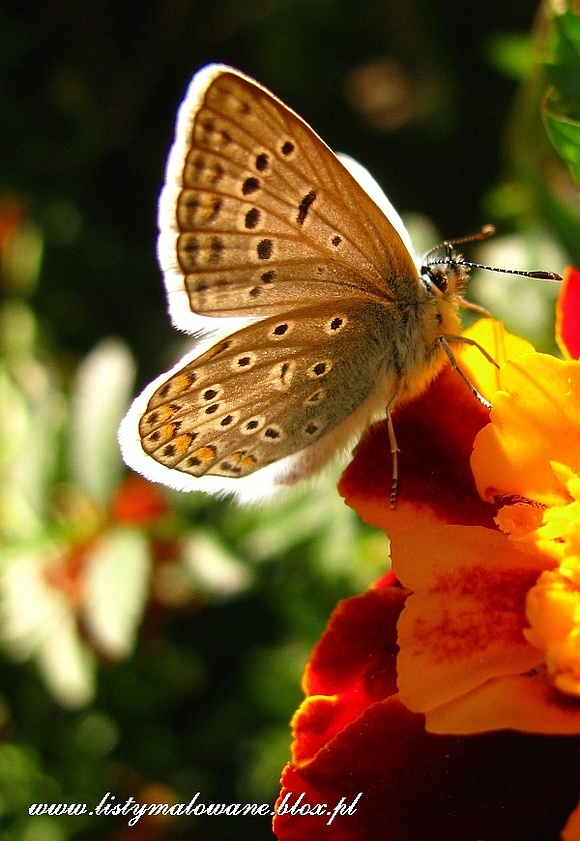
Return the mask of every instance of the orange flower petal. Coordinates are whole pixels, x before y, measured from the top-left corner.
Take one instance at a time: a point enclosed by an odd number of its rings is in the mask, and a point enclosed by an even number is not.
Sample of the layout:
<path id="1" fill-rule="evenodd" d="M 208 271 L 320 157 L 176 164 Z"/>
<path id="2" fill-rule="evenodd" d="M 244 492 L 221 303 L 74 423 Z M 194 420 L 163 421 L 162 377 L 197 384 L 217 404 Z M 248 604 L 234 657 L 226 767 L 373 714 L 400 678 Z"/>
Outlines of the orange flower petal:
<path id="1" fill-rule="evenodd" d="M 473 734 L 505 729 L 536 734 L 577 736 L 580 732 L 580 704 L 567 702 L 563 696 L 538 676 L 510 675 L 491 680 L 469 693 L 427 713 L 426 726 L 429 732 L 441 734 L 453 733 L 457 735 Z M 577 763 L 580 769 L 580 758 Z"/>
<path id="2" fill-rule="evenodd" d="M 551 462 L 559 462 L 577 467 L 580 462 L 580 363 L 560 360 L 547 355 L 533 353 L 507 363 L 501 368 L 501 390 L 494 397 L 490 423 L 477 436 L 471 463 L 478 490 L 484 499 L 492 500 L 502 495 L 517 495 L 549 505 L 559 504 L 569 501 L 569 496 L 557 472 L 552 469 Z"/>
<path id="3" fill-rule="evenodd" d="M 512 540 L 517 540 L 519 547 L 523 548 L 525 543 L 535 544 L 534 533 L 541 525 L 545 508 L 525 502 L 516 502 L 502 507 L 497 514 L 496 523 L 502 532 L 509 535 Z"/>
<path id="4" fill-rule="evenodd" d="M 570 816 L 568 821 L 561 835 L 562 841 L 580 841 L 580 802 L 579 804 Z"/>
<path id="5" fill-rule="evenodd" d="M 412 711 L 425 713 L 470 691 L 493 677 L 526 671 L 541 662 L 541 653 L 526 641 L 522 632 L 525 622 L 525 596 L 545 566 L 545 558 L 538 552 L 522 553 L 500 532 L 479 527 L 441 526 L 437 528 L 417 528 L 393 541 L 393 570 L 404 585 L 415 591 L 408 599 L 398 624 L 399 654 L 397 664 L 400 698 Z"/>

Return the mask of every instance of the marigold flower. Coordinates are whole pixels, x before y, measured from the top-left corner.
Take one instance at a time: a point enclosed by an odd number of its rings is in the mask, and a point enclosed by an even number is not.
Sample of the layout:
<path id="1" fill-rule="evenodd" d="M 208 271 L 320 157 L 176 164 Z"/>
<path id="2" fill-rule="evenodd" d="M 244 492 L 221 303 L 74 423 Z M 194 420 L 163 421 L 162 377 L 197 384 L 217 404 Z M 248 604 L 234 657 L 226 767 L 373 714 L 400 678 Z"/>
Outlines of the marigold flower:
<path id="1" fill-rule="evenodd" d="M 307 838 L 368 839 L 379 837 L 388 823 L 390 839 L 478 837 L 484 832 L 497 839 L 560 838 L 577 841 L 580 771 L 580 363 L 535 353 L 530 345 L 506 334 L 496 321 L 480 321 L 470 333 L 501 365 L 495 370 L 474 347 L 456 354 L 470 381 L 492 402 L 491 415 L 475 401 L 454 371 L 445 369 L 425 395 L 394 414 L 400 470 L 396 511 L 390 510 L 390 457 L 386 425 L 371 427 L 338 485 L 345 499 L 366 521 L 385 528 L 391 538 L 393 572 L 404 587 L 379 588 L 340 606 L 305 673 L 307 698 L 294 720 L 293 760 L 283 774 L 283 793 L 304 791 L 308 797 L 329 801 L 340 790 L 347 800 L 357 787 L 368 794 L 357 805 L 368 812 L 327 830 L 324 818 L 279 816 L 274 823 L 280 839 Z M 463 795 L 461 804 L 447 808 L 454 796 L 437 788 L 442 776 Z M 383 697 L 371 696 L 374 674 L 382 674 Z M 377 603 L 388 591 L 390 601 L 381 621 L 377 621 Z M 570 347 L 571 335 L 565 304 L 559 317 Z M 386 626 L 396 635 L 398 655 L 384 635 Z M 530 799 L 535 805 L 531 823 L 521 812 Z M 486 803 L 486 823 L 480 823 L 479 798 Z M 501 778 L 502 761 L 513 769 L 509 779 Z M 565 786 L 552 791 L 551 773 Z M 524 777 L 519 789 L 517 765 Z M 435 789 L 439 802 L 429 799 Z"/>
<path id="2" fill-rule="evenodd" d="M 303 680 L 307 697 L 293 719 L 294 738 L 293 757 L 282 774 L 282 790 L 276 807 L 283 809 L 274 819 L 274 830 L 280 841 L 375 841 L 379 837 L 393 841 L 491 838 L 527 841 L 532 838 L 555 839 L 578 800 L 580 739 L 533 735 L 515 732 L 493 732 L 463 738 L 426 732 L 423 715 L 408 711 L 397 693 L 397 620 L 410 593 L 399 586 L 379 586 L 339 604 L 314 651 Z M 344 807 L 332 818 L 339 803 Z M 356 801 L 354 812 L 347 808 Z"/>
<path id="3" fill-rule="evenodd" d="M 548 524 L 565 523 L 570 545 L 576 539 L 579 505 L 571 503 L 576 476 L 573 466 L 580 464 L 580 364 L 530 352 L 500 332 L 496 324 L 486 323 L 487 335 L 476 334 L 490 352 L 503 348 L 507 360 L 497 372 L 490 424 L 481 423 L 481 413 L 451 371 L 442 373 L 427 399 L 444 407 L 462 400 L 462 427 L 477 430 L 470 442 L 461 436 L 455 461 L 465 472 L 454 488 L 438 491 L 448 480 L 443 462 L 451 450 L 447 440 L 432 442 L 431 462 L 439 461 L 438 472 L 427 477 L 436 502 L 430 508 L 416 476 L 405 487 L 406 449 L 401 446 L 404 531 L 389 525 L 397 522 L 399 511 L 391 512 L 388 505 L 388 471 L 382 492 L 382 519 L 391 534 L 393 569 L 399 580 L 413 591 L 399 624 L 398 684 L 402 701 L 412 710 L 426 714 L 426 727 L 433 732 L 472 733 L 505 728 L 542 733 L 580 733 L 580 709 L 570 705 L 570 690 L 579 671 L 577 639 L 580 634 L 580 610 L 574 610 L 580 591 L 570 570 L 576 566 L 571 549 L 566 552 L 567 576 L 557 565 L 566 545 L 563 525 L 552 537 L 552 550 L 547 552 Z M 358 474 L 348 467 L 340 486 L 348 501 L 366 518 L 373 519 L 380 499 L 358 482 L 369 446 L 367 438 L 356 457 Z M 467 375 L 482 389 L 474 348 L 460 358 Z M 410 456 L 411 467 L 421 474 L 422 464 Z M 496 336 L 495 347 L 489 347 L 489 336 Z M 420 490 L 409 498 L 408 488 Z"/>

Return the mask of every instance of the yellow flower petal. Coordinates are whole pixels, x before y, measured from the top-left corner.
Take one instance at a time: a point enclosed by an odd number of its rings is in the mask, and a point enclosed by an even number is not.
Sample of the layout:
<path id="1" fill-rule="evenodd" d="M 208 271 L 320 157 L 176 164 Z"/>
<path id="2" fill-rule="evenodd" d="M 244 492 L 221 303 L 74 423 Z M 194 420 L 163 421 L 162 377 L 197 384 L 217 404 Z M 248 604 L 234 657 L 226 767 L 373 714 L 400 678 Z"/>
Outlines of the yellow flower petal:
<path id="1" fill-rule="evenodd" d="M 580 560 L 576 558 L 576 570 L 567 575 L 564 569 L 543 572 L 537 583 L 528 593 L 526 603 L 526 613 L 532 628 L 524 630 L 524 634 L 530 643 L 545 652 L 544 658 L 550 679 L 556 688 L 565 694 L 580 698 Z"/>
<path id="2" fill-rule="evenodd" d="M 501 389 L 494 397 L 490 423 L 476 437 L 471 463 L 479 493 L 485 499 L 491 500 L 502 495 L 517 495 L 548 505 L 561 504 L 569 501 L 569 494 L 558 472 L 553 470 L 551 462 L 559 462 L 576 470 L 580 462 L 580 362 L 563 361 L 547 355 L 533 353 L 521 357 L 504 365 L 500 371 Z"/>
<path id="3" fill-rule="evenodd" d="M 526 340 L 507 332 L 503 324 L 491 318 L 481 318 L 465 331 L 463 335 L 483 346 L 499 366 L 503 365 L 507 360 L 517 358 L 523 355 L 534 351 L 533 345 Z M 490 399 L 497 390 L 501 388 L 500 370 L 489 362 L 477 347 L 464 345 L 457 354 L 459 364 L 479 392 Z"/>
<path id="4" fill-rule="evenodd" d="M 562 482 L 572 500 L 569 504 L 550 507 L 544 511 L 542 522 L 533 535 L 540 550 L 559 561 L 569 558 L 573 559 L 565 574 L 579 580 L 580 572 L 574 559 L 580 555 L 580 484 L 577 476 L 573 474 L 566 480 L 564 476 L 563 466 L 552 462 L 552 467 L 557 475 L 562 477 Z"/>

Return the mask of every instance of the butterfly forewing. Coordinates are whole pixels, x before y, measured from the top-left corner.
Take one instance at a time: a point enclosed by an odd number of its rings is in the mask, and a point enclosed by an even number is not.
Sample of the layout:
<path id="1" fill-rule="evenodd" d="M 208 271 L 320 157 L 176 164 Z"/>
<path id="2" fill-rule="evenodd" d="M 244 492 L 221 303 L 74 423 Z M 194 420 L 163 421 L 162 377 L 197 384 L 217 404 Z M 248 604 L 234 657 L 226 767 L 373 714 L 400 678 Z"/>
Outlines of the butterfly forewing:
<path id="1" fill-rule="evenodd" d="M 206 474 L 236 477 L 246 475 L 306 448 L 338 426 L 362 404 L 374 388 L 385 352 L 383 316 L 380 305 L 360 299 L 341 306 L 326 304 L 297 310 L 287 319 L 272 317 L 251 325 L 221 341 L 201 356 L 191 361 L 156 389 L 139 424 L 143 448 L 152 458 L 168 467 L 199 477 Z M 311 351 L 312 341 L 316 339 L 316 352 Z"/>
<path id="2" fill-rule="evenodd" d="M 186 291 L 189 309 L 204 316 L 263 316 L 311 302 L 341 298 L 355 290 L 391 301 L 390 283 L 403 272 L 413 278 L 417 270 L 392 225 L 324 143 L 298 116 L 254 82 L 227 69 L 198 74 L 185 102 L 168 168 L 168 179 L 160 205 L 160 258 L 167 275 L 168 293 Z"/>

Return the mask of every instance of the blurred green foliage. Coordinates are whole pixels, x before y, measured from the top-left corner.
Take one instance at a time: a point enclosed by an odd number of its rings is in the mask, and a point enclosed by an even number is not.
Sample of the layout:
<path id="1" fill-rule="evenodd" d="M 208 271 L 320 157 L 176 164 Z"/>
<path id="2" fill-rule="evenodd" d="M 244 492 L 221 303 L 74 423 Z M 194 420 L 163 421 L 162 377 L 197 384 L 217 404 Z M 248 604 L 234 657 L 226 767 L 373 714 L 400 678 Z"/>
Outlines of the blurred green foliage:
<path id="1" fill-rule="evenodd" d="M 555 17 L 550 54 L 545 64 L 546 78 L 550 85 L 543 103 L 543 116 L 547 132 L 555 148 L 569 165 L 571 173 L 576 181 L 580 180 L 580 18 L 572 12 Z"/>
<path id="2" fill-rule="evenodd" d="M 300 702 L 301 671 L 337 600 L 362 590 L 388 567 L 388 539 L 363 526 L 338 498 L 332 476 L 284 501 L 242 510 L 229 502 L 176 494 L 127 480 L 116 446 L 115 430 L 134 390 L 172 363 L 184 346 L 169 324 L 154 250 L 156 201 L 178 104 L 191 73 L 209 59 L 230 63 L 257 78 L 300 112 L 335 149 L 346 151 L 367 165 L 408 220 L 419 249 L 494 221 L 503 232 L 476 257 L 497 265 L 561 271 L 567 260 L 578 260 L 578 71 L 578 18 L 567 14 L 554 22 L 530 1 L 477 3 L 380 0 L 219 0 L 74 1 L 70 2 L 5 2 L 0 8 L 0 106 L 2 117 L 0 176 L 0 627 L 4 661 L 0 677 L 0 834 L 8 841 L 146 838 L 269 839 L 269 818 L 190 818 L 144 821 L 131 830 L 123 817 L 28 816 L 32 802 L 98 803 L 108 791 L 119 800 L 186 802 L 198 791 L 203 802 L 275 802 L 280 771 L 289 755 L 289 718 Z M 549 349 L 553 343 L 554 284 L 476 276 L 470 292 L 514 329 Z"/>

